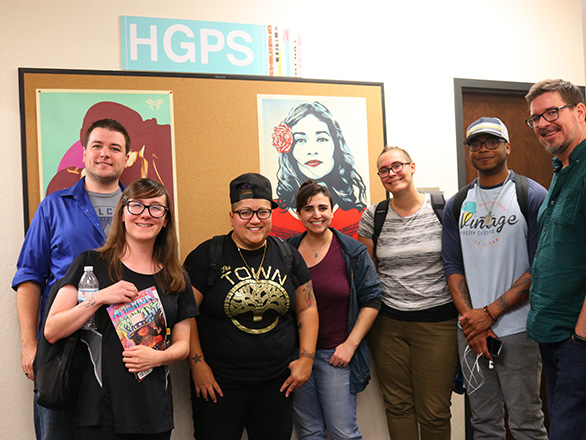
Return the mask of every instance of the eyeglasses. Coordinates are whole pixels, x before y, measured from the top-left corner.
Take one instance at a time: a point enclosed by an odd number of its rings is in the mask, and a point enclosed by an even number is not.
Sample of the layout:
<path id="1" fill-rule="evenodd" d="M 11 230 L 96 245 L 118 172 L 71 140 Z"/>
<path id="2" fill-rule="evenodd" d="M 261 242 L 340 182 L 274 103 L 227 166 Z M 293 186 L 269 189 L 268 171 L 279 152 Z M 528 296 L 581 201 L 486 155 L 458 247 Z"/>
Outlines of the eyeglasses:
<path id="1" fill-rule="evenodd" d="M 149 214 L 154 218 L 161 218 L 165 216 L 168 208 L 162 205 L 156 204 L 150 205 L 146 205 L 140 202 L 136 201 L 126 201 L 125 204 L 129 213 L 133 215 L 139 215 L 143 213 L 145 209 L 148 209 Z"/>
<path id="2" fill-rule="evenodd" d="M 272 213 L 272 209 L 262 208 L 257 210 L 245 209 L 238 210 L 234 211 L 239 215 L 242 220 L 248 220 L 252 219 L 253 215 L 256 214 L 259 220 L 265 220 L 270 218 Z"/>
<path id="3" fill-rule="evenodd" d="M 488 149 L 491 150 L 497 149 L 501 142 L 506 142 L 505 140 L 497 138 L 491 138 L 484 141 L 477 141 L 467 144 L 468 149 L 472 152 L 476 152 L 480 151 L 483 145 Z"/>
<path id="4" fill-rule="evenodd" d="M 397 174 L 402 171 L 405 166 L 411 164 L 411 162 L 406 162 L 408 163 L 393 163 L 389 168 L 385 167 L 380 168 L 378 172 L 376 173 L 382 178 L 387 178 L 391 171 L 395 174 Z"/>
<path id="5" fill-rule="evenodd" d="M 572 103 L 574 104 L 569 104 L 555 108 L 549 109 L 541 114 L 537 115 L 533 115 L 526 119 L 525 121 L 530 128 L 532 129 L 536 128 L 539 124 L 539 120 L 543 117 L 547 122 L 553 122 L 559 118 L 559 111 L 562 109 L 573 106 L 578 104 Z"/>

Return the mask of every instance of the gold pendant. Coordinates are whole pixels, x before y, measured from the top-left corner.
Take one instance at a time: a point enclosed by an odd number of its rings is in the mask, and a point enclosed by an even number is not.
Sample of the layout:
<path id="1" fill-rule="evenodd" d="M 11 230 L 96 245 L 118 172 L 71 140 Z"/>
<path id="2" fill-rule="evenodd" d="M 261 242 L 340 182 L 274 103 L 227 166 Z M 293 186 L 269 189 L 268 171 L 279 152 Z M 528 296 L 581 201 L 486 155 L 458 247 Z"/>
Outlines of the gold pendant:
<path id="1" fill-rule="evenodd" d="M 487 225 L 491 223 L 492 219 L 493 218 L 491 213 L 489 212 L 485 217 L 485 224 Z"/>

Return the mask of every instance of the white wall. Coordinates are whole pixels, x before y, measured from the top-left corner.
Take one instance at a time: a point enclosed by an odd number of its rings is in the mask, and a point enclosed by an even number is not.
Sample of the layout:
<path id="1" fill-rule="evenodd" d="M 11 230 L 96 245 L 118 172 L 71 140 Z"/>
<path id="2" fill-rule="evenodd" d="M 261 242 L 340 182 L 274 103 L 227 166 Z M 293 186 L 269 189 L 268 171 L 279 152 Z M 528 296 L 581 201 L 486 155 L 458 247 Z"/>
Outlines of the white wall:
<path id="1" fill-rule="evenodd" d="M 0 438 L 32 439 L 31 383 L 24 378 L 20 366 L 20 346 L 14 294 L 10 287 L 16 261 L 23 238 L 20 128 L 17 67 L 95 69 L 121 69 L 119 15 L 134 15 L 259 24 L 276 24 L 301 30 L 303 37 L 304 77 L 313 78 L 385 82 L 388 143 L 406 148 L 418 163 L 417 186 L 439 186 L 449 195 L 457 190 L 453 77 L 524 82 L 533 82 L 548 77 L 561 77 L 581 85 L 585 84 L 581 0 L 493 0 L 397 1 L 299 0 L 292 2 L 280 0 L 168 0 L 103 0 L 99 2 L 58 0 L 3 0 L 0 34 L 0 132 L 2 159 L 0 166 L 0 203 L 4 208 L 3 226 L 0 230 L 0 284 L 4 286 L 0 300 L 0 332 L 3 338 L 0 396 L 3 412 L 0 422 Z M 360 421 L 366 439 L 385 439 L 383 415 L 376 388 L 371 386 L 360 398 Z M 190 425 L 186 391 L 180 391 L 175 438 L 187 438 Z M 461 424 L 463 416 L 460 406 L 453 417 Z M 463 431 L 458 427 L 454 438 L 463 439 Z"/>

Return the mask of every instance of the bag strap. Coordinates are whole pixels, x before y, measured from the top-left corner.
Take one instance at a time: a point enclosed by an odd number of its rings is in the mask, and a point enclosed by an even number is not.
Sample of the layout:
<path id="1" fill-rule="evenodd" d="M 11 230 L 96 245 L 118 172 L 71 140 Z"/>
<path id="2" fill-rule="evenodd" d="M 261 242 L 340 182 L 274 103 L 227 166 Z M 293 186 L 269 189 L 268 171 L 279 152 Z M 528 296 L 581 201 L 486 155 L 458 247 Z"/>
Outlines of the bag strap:
<path id="1" fill-rule="evenodd" d="M 518 203 L 520 207 L 521 212 L 528 222 L 528 181 L 527 177 L 522 175 L 516 174 L 515 177 L 516 194 Z"/>
<path id="2" fill-rule="evenodd" d="M 217 270 L 217 264 L 221 256 L 224 242 L 226 235 L 217 235 L 212 238 L 210 246 L 209 257 L 209 266 L 207 283 L 208 289 L 214 284 L 216 276 Z"/>
<path id="3" fill-rule="evenodd" d="M 210 245 L 209 258 L 209 267 L 207 283 L 209 289 L 214 283 L 216 278 L 218 261 L 219 261 L 222 254 L 223 245 L 227 235 L 218 235 L 213 237 Z M 293 270 L 293 254 L 290 246 L 281 239 L 273 236 L 269 236 L 268 239 L 276 245 L 284 260 L 294 285 L 298 285 L 298 279 Z"/>
<path id="4" fill-rule="evenodd" d="M 521 212 L 525 219 L 528 220 L 528 181 L 527 177 L 516 173 L 515 178 L 515 184 L 517 201 L 520 207 Z M 454 218 L 458 220 L 463 201 L 466 199 L 467 193 L 471 185 L 471 183 L 461 188 L 456 194 L 454 198 L 454 204 L 453 208 Z"/>
<path id="5" fill-rule="evenodd" d="M 390 201 L 386 199 L 377 204 L 375 209 L 374 220 L 374 229 L 372 237 L 373 243 L 373 255 L 376 255 L 376 249 L 378 238 L 382 230 L 383 225 L 387 215 Z"/>
<path id="6" fill-rule="evenodd" d="M 430 198 L 433 210 L 439 221 L 441 225 L 443 221 L 443 212 L 445 205 L 445 199 L 443 193 L 435 192 L 430 194 Z"/>
<path id="7" fill-rule="evenodd" d="M 276 244 L 285 262 L 286 266 L 289 270 L 289 273 L 294 286 L 299 286 L 299 281 L 298 277 L 294 274 L 293 267 L 293 255 L 290 244 L 285 243 L 280 237 L 270 236 L 269 235 L 268 240 L 270 240 Z"/>

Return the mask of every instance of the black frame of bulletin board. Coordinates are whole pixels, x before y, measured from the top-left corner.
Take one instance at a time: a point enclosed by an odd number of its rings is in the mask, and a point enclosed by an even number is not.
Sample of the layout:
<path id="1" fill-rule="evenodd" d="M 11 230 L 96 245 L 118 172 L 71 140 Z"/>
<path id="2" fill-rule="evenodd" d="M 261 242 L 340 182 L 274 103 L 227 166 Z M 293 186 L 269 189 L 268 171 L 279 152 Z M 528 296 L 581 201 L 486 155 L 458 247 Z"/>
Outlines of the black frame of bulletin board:
<path id="1" fill-rule="evenodd" d="M 386 196 L 383 187 L 377 184 L 376 159 L 386 142 L 385 112 L 383 83 L 303 79 L 297 78 L 175 73 L 19 68 L 24 222 L 26 231 L 40 201 L 39 174 L 39 152 L 37 128 L 36 89 L 167 90 L 173 91 L 176 188 L 176 199 L 182 258 L 201 241 L 230 229 L 228 188 L 230 180 L 243 172 L 258 172 L 260 168 L 257 99 L 258 94 L 347 97 L 365 98 L 367 114 L 370 196 L 373 201 L 381 200 Z"/>

